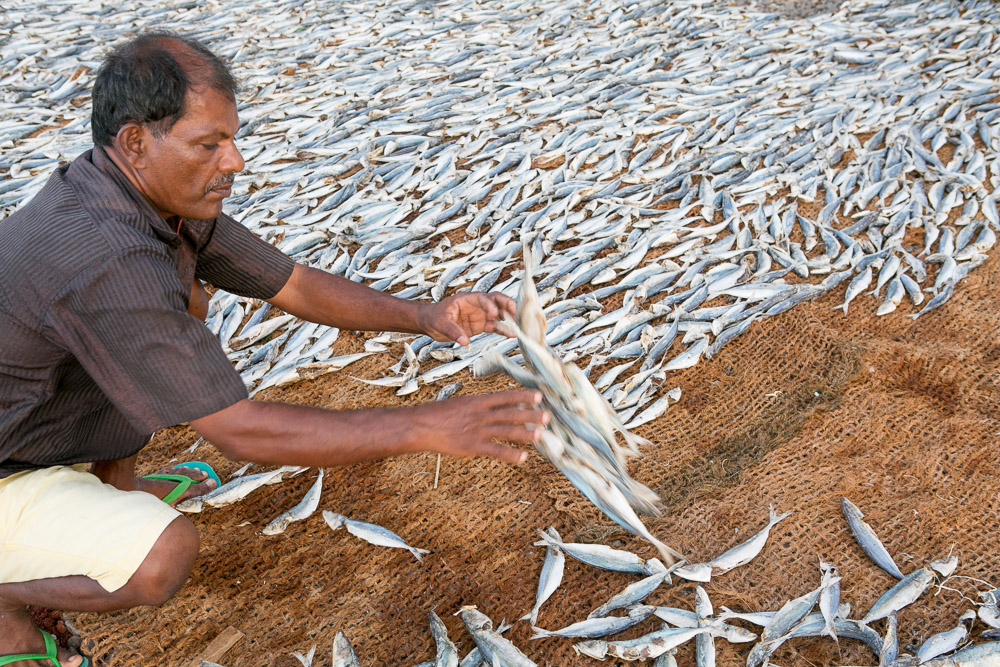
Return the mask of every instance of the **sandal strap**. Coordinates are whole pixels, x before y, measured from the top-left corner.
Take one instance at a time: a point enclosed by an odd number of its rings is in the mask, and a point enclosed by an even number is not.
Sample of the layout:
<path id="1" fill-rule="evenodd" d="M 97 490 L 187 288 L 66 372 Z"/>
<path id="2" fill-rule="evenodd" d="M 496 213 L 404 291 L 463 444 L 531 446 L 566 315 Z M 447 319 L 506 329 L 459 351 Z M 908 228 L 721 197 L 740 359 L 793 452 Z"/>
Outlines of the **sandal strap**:
<path id="1" fill-rule="evenodd" d="M 153 474 L 144 476 L 144 479 L 164 480 L 177 482 L 178 484 L 172 491 L 162 498 L 162 501 L 168 504 L 172 503 L 182 496 L 192 484 L 197 482 L 186 475 L 176 474 Z M 0 667 L 2 667 L 2 663 L 0 663 Z"/>
<path id="2" fill-rule="evenodd" d="M 31 660 L 35 661 L 40 660 L 50 660 L 54 667 L 61 667 L 58 658 L 58 648 L 54 639 L 49 633 L 39 630 L 42 635 L 46 652 L 45 654 L 21 654 L 4 656 L 0 657 L 0 667 L 18 662 Z"/>

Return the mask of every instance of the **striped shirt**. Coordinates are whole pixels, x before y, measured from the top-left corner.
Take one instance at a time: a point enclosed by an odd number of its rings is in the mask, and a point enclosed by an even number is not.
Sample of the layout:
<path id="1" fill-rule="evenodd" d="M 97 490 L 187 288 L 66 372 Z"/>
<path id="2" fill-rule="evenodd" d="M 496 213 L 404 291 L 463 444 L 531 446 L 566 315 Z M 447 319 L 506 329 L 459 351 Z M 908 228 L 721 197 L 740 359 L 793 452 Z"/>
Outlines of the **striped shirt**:
<path id="1" fill-rule="evenodd" d="M 141 450 L 155 430 L 214 413 L 247 397 L 246 388 L 209 329 L 186 312 L 193 282 L 196 277 L 232 293 L 263 300 L 274 296 L 287 281 L 294 262 L 225 214 L 208 221 L 164 220 L 100 148 L 95 148 L 55 172 L 40 192 L 28 203 L 0 223 L 0 477 L 33 468 L 126 458 Z"/>

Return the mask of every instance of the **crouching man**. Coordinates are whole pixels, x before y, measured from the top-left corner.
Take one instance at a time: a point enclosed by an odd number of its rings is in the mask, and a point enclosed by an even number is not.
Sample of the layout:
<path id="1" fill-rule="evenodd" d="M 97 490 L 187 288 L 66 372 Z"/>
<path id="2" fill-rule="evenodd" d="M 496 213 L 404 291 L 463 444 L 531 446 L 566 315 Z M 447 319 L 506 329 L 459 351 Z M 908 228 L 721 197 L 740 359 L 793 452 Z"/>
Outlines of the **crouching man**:
<path id="1" fill-rule="evenodd" d="M 135 457 L 156 430 L 185 422 L 232 460 L 325 467 L 428 451 L 458 456 L 487 456 L 515 464 L 527 453 L 494 442 L 499 439 L 525 444 L 533 442 L 549 416 L 535 408 L 542 397 L 533 391 L 502 392 L 401 408 L 339 411 L 251 400 L 240 378 L 203 322 L 205 304 L 200 280 L 242 296 L 262 299 L 302 319 L 347 329 L 412 332 L 465 344 L 476 333 L 492 331 L 501 312 L 513 312 L 514 302 L 499 294 L 460 294 L 430 305 L 401 300 L 325 272 L 298 265 L 221 212 L 222 205 L 244 163 L 234 140 L 238 129 L 236 84 L 226 64 L 198 42 L 165 33 L 148 33 L 120 46 L 104 60 L 94 84 L 92 118 L 94 148 L 55 172 L 37 196 L 0 224 L 0 664 L 76 667 L 88 662 L 61 650 L 31 624 L 26 605 L 94 613 L 165 602 L 185 583 L 200 546 L 196 528 L 171 505 L 210 490 L 218 483 L 196 468 L 181 468 L 153 478 L 135 478 Z"/>

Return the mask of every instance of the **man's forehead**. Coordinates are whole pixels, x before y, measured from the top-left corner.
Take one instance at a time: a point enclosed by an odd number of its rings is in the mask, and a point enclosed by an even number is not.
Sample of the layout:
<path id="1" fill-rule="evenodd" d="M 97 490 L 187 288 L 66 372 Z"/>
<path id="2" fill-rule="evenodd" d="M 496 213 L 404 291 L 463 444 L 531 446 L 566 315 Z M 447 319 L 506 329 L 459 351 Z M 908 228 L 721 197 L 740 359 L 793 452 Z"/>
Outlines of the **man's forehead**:
<path id="1" fill-rule="evenodd" d="M 189 88 L 185 101 L 183 113 L 171 129 L 188 135 L 229 137 L 234 135 L 239 126 L 239 118 L 235 101 L 229 95 L 210 88 Z"/>

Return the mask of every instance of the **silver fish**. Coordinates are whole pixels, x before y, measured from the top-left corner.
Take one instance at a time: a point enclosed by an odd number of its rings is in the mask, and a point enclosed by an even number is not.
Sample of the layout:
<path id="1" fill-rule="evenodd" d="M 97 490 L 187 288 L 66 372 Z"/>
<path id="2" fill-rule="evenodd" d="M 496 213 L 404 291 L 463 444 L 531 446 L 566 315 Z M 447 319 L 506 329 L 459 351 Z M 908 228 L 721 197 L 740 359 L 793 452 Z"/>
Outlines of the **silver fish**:
<path id="1" fill-rule="evenodd" d="M 574 644 L 574 650 L 579 654 L 602 660 L 609 655 L 628 661 L 645 660 L 657 657 L 701 634 L 709 632 L 709 628 L 670 628 L 657 631 L 632 640 L 610 642 L 602 640 L 593 640 Z"/>
<path id="2" fill-rule="evenodd" d="M 922 567 L 912 572 L 890 589 L 877 600 L 861 620 L 861 623 L 868 625 L 872 622 L 885 617 L 902 609 L 918 599 L 930 585 L 934 578 L 934 573 L 927 567 Z"/>
<path id="3" fill-rule="evenodd" d="M 719 575 L 745 564 L 758 555 L 764 546 L 772 528 L 791 514 L 790 512 L 779 515 L 775 512 L 773 507 L 769 507 L 769 520 L 767 525 L 755 535 L 746 541 L 731 548 L 708 562 L 713 575 Z"/>
<path id="4" fill-rule="evenodd" d="M 431 631 L 435 641 L 436 647 L 436 654 L 435 659 L 432 663 L 434 667 L 458 667 L 459 663 L 458 651 L 454 643 L 449 639 L 445 625 L 438 615 L 433 611 L 428 611 L 428 615 Z"/>
<path id="5" fill-rule="evenodd" d="M 696 635 L 696 661 L 697 667 L 714 667 L 716 663 L 716 651 L 712 632 Z M 707 593 L 701 586 L 696 586 L 695 591 L 695 609 L 699 627 L 710 627 L 713 613 L 713 607 Z"/>
<path id="6" fill-rule="evenodd" d="M 221 486 L 206 494 L 183 501 L 176 506 L 179 511 L 194 513 L 201 512 L 205 506 L 220 507 L 228 505 L 241 500 L 253 491 L 262 486 L 280 482 L 283 474 L 294 467 L 284 467 L 275 470 L 237 478 Z"/>
<path id="7" fill-rule="evenodd" d="M 536 625 L 537 617 L 541 606 L 555 591 L 559 586 L 562 580 L 565 562 L 565 557 L 562 550 L 559 546 L 550 544 L 546 546 L 546 553 L 541 572 L 537 589 L 535 605 L 530 612 L 519 620 L 529 620 L 530 625 Z M 554 528 L 550 527 L 547 532 L 553 539 L 561 542 L 561 538 Z"/>
<path id="8" fill-rule="evenodd" d="M 373 544 L 393 548 L 401 548 L 410 551 L 418 561 L 422 561 L 422 554 L 432 553 L 427 550 L 409 546 L 399 536 L 385 528 L 377 525 L 350 519 L 343 515 L 324 510 L 323 518 L 332 530 L 336 530 L 344 525 L 351 534 Z"/>
<path id="9" fill-rule="evenodd" d="M 266 525 L 262 531 L 263 535 L 273 535 L 282 533 L 293 522 L 304 520 L 313 514 L 318 506 L 322 488 L 323 472 L 321 468 L 316 480 L 299 503 L 289 510 L 281 514 Z"/>
<path id="10" fill-rule="evenodd" d="M 623 631 L 649 618 L 655 610 L 654 606 L 638 605 L 629 609 L 626 616 L 599 617 L 589 616 L 587 619 L 558 630 L 550 631 L 536 627 L 532 628 L 534 632 L 530 639 L 536 639 L 550 637 L 571 637 L 575 638 L 584 637 L 590 638 L 607 636 Z"/>
<path id="11" fill-rule="evenodd" d="M 847 499 L 842 497 L 841 504 L 843 512 L 853 535 L 866 554 L 877 564 L 889 573 L 897 578 L 902 579 L 903 575 L 884 546 L 869 525 L 863 521 L 863 515 L 859 509 Z"/>
<path id="12" fill-rule="evenodd" d="M 493 630 L 493 625 L 489 618 L 480 612 L 473 606 L 464 606 L 455 614 L 461 616 L 462 620 L 477 646 L 487 662 L 504 667 L 535 667 L 536 663 L 527 658 L 521 651 L 508 640 L 502 637 L 499 632 Z"/>
<path id="13" fill-rule="evenodd" d="M 338 631 L 333 642 L 332 653 L 332 667 L 360 667 L 360 664 L 349 641 L 342 631 Z"/>
<path id="14" fill-rule="evenodd" d="M 669 573 L 665 570 L 653 574 L 629 585 L 623 590 L 596 609 L 588 614 L 588 618 L 598 618 L 605 617 L 612 611 L 633 605 L 643 600 L 660 586 L 665 580 L 669 581 Z"/>
<path id="15" fill-rule="evenodd" d="M 961 615 L 958 625 L 951 629 L 931 636 L 917 649 L 916 656 L 919 663 L 924 663 L 943 654 L 953 652 L 965 640 L 969 633 L 969 629 L 966 625 L 967 621 L 974 621 L 977 615 L 974 611 L 968 610 Z"/>

